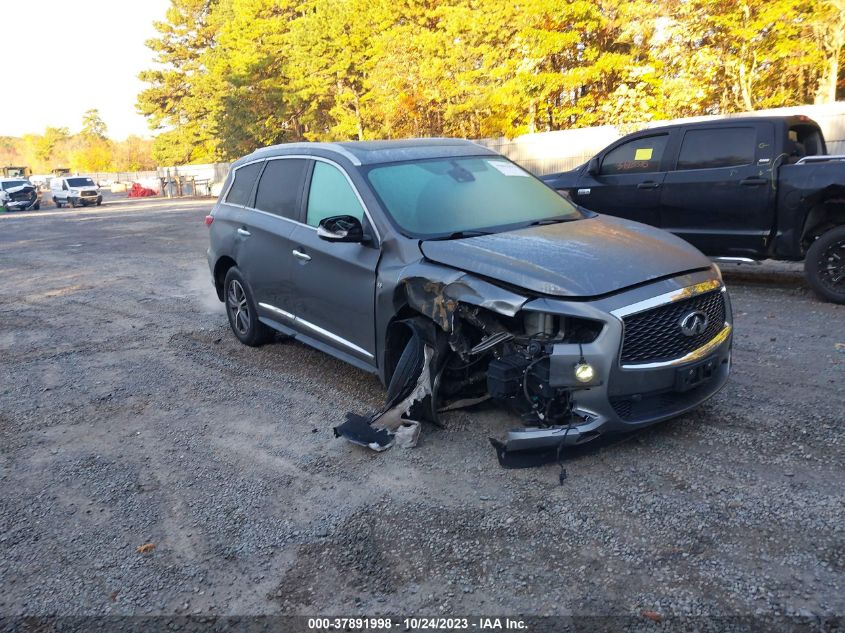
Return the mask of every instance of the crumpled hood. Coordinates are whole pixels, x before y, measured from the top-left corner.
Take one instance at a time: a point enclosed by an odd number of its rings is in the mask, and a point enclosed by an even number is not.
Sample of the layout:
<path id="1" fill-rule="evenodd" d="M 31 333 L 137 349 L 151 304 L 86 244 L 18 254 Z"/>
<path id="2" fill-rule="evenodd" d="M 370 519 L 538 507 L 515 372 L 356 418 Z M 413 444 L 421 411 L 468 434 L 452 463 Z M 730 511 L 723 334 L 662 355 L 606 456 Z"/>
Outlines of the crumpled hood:
<path id="1" fill-rule="evenodd" d="M 10 189 L 5 190 L 8 195 L 11 195 L 15 193 L 31 191 L 35 191 L 34 185 L 29 185 L 26 184 L 14 187 L 8 188 Z"/>
<path id="2" fill-rule="evenodd" d="M 693 246 L 669 233 L 643 224 L 609 216 L 600 215 L 592 218 L 456 240 L 423 241 L 420 247 L 425 257 L 429 260 L 542 294 L 567 297 L 595 297 L 658 278 L 711 266 L 711 261 Z"/>

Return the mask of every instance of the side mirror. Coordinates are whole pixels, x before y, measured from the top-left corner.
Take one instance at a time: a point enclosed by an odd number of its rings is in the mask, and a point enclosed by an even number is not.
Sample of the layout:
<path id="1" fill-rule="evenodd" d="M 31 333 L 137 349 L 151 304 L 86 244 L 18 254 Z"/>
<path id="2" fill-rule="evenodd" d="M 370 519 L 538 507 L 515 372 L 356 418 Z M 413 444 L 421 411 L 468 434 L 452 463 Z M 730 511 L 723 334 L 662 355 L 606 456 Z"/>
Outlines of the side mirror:
<path id="1" fill-rule="evenodd" d="M 600 164 L 598 156 L 594 156 L 589 160 L 587 167 L 587 173 L 594 177 L 598 175 L 600 170 Z"/>
<path id="2" fill-rule="evenodd" d="M 364 234 L 363 227 L 360 221 L 353 216 L 345 215 L 338 215 L 325 218 L 321 220 L 317 228 L 317 234 L 319 238 L 327 241 L 334 242 L 362 243 L 368 240 Z"/>

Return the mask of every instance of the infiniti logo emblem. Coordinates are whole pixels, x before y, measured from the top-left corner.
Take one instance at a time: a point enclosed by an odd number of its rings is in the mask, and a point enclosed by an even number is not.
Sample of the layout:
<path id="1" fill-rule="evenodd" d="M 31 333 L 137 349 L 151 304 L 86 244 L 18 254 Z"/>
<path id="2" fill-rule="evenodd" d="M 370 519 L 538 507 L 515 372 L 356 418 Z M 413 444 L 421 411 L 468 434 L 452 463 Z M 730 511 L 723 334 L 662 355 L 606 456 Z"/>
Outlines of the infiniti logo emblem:
<path id="1" fill-rule="evenodd" d="M 679 324 L 681 331 L 685 336 L 690 337 L 696 336 L 705 332 L 709 322 L 708 316 L 703 311 L 695 311 L 685 315 L 679 320 Z"/>

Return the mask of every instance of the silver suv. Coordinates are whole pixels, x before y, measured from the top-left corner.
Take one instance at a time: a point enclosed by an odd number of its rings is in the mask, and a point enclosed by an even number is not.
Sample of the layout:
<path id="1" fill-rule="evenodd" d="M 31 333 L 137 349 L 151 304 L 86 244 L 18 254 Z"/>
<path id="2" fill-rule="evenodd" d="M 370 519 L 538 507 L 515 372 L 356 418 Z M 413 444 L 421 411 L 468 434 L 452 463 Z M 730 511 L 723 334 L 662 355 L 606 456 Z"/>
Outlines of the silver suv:
<path id="1" fill-rule="evenodd" d="M 725 383 L 730 372 L 732 325 L 730 301 L 717 268 L 694 247 L 667 232 L 628 220 L 598 215 L 578 207 L 499 154 L 467 141 L 431 139 L 381 142 L 284 144 L 259 150 L 235 162 L 219 200 L 206 221 L 210 228 L 209 266 L 219 299 L 225 303 L 231 328 L 241 343 L 259 345 L 281 332 L 379 376 L 389 390 L 386 409 L 370 417 L 350 416 L 335 432 L 376 449 L 388 445 L 405 420 L 433 419 L 445 408 L 491 398 L 516 413 L 524 422 L 501 443 L 502 452 L 582 443 L 609 432 L 631 430 L 682 414 L 714 395 Z"/>

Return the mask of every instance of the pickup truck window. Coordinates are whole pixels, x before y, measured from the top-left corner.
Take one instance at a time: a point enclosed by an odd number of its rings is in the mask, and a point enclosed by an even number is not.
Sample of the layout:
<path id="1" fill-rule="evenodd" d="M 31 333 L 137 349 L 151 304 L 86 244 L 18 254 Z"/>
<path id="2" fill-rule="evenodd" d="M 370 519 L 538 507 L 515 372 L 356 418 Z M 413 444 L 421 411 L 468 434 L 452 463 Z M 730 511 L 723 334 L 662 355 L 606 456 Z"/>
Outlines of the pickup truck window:
<path id="1" fill-rule="evenodd" d="M 677 163 L 677 170 L 684 170 L 729 167 L 749 164 L 754 162 L 756 139 L 756 130 L 752 127 L 730 127 L 732 128 L 714 129 L 690 130 L 685 133 Z"/>
<path id="2" fill-rule="evenodd" d="M 796 156 L 801 157 L 809 155 L 823 155 L 825 152 L 821 132 L 813 126 L 801 125 L 797 125 L 791 127 L 788 133 L 788 140 L 795 144 L 791 149 L 788 145 L 787 150 L 792 149 Z"/>
<path id="3" fill-rule="evenodd" d="M 609 152 L 603 159 L 600 171 L 600 175 L 609 175 L 652 172 L 659 171 L 662 158 L 668 138 L 667 134 L 656 135 L 638 138 L 623 144 Z"/>

